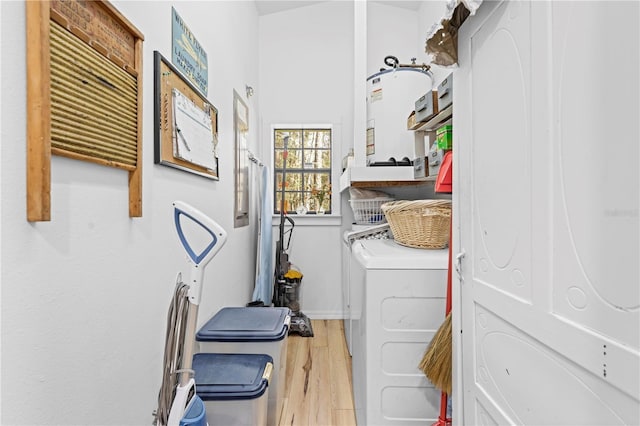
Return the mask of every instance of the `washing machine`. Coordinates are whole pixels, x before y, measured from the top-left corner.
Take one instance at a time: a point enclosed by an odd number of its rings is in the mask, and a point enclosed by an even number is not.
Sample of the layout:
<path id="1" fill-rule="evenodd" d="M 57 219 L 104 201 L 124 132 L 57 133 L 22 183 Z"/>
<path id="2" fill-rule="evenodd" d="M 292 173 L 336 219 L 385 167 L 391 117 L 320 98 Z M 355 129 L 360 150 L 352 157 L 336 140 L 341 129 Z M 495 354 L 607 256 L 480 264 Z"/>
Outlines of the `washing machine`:
<path id="1" fill-rule="evenodd" d="M 448 249 L 438 250 L 415 249 L 402 246 L 391 239 L 354 240 L 351 248 L 353 261 L 350 266 L 350 314 L 353 386 L 357 425 L 401 425 L 430 424 L 436 422 L 439 414 L 440 393 L 428 380 L 418 366 L 430 341 L 444 320 L 448 261 Z"/>
<path id="2" fill-rule="evenodd" d="M 344 319 L 344 330 L 347 346 L 350 354 L 352 355 L 352 311 L 351 306 L 352 302 L 351 285 L 351 275 L 355 258 L 354 258 L 352 249 L 354 241 L 374 239 L 387 239 L 391 237 L 391 232 L 388 223 L 377 225 L 363 225 L 353 224 L 352 229 L 343 233 L 342 258 L 342 304 Z"/>

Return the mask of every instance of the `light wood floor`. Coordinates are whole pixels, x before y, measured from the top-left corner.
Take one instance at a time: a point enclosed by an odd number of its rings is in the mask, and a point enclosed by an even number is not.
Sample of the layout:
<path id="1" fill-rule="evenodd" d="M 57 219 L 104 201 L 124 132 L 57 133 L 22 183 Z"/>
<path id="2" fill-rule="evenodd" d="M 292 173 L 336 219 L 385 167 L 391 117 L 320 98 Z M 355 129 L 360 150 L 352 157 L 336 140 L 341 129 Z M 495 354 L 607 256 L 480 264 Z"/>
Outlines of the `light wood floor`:
<path id="1" fill-rule="evenodd" d="M 304 338 L 293 334 L 288 336 L 287 375 L 280 426 L 331 426 L 356 425 L 352 390 L 351 361 L 346 344 L 342 320 L 312 320 L 314 338 Z"/>

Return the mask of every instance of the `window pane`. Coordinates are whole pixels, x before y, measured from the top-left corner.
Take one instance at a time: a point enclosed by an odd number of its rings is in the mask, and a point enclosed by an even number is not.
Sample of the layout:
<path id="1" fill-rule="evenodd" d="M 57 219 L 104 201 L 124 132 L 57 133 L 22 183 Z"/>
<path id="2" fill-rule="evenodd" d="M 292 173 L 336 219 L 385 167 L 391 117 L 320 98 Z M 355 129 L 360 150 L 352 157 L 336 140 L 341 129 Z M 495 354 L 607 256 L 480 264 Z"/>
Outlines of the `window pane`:
<path id="1" fill-rule="evenodd" d="M 314 129 L 310 130 L 304 130 L 304 148 L 323 148 L 327 149 L 331 148 L 331 130 L 325 129 Z"/>
<path id="2" fill-rule="evenodd" d="M 289 136 L 288 148 L 302 148 L 301 140 L 302 138 L 302 131 L 293 129 L 276 129 L 275 132 L 275 139 L 274 144 L 275 148 L 284 148 L 284 137 Z"/>
<path id="3" fill-rule="evenodd" d="M 304 169 L 329 169 L 331 166 L 331 150 L 305 150 L 304 154 L 305 156 Z"/>
<path id="4" fill-rule="evenodd" d="M 287 152 L 287 169 L 302 169 L 302 151 L 298 149 L 289 149 Z M 276 149 L 274 153 L 275 157 L 275 169 L 283 169 L 283 156 L 284 150 L 280 149 Z"/>
<path id="5" fill-rule="evenodd" d="M 283 128 L 274 130 L 274 212 L 279 215 L 282 193 L 283 158 L 284 148 L 284 137 L 289 135 L 289 142 L 287 148 L 285 199 L 287 214 L 296 214 L 295 210 L 304 205 L 307 211 L 312 214 L 317 213 L 319 209 L 331 214 L 331 129 L 301 129 Z"/>
<path id="6" fill-rule="evenodd" d="M 320 189 L 324 186 L 326 187 L 330 185 L 330 175 L 327 171 L 327 173 L 320 173 L 306 174 L 304 181 L 304 190 L 310 191 L 314 188 Z"/>
<path id="7" fill-rule="evenodd" d="M 326 210 L 331 210 L 331 196 L 330 173 L 315 173 L 305 176 L 305 189 L 311 202 L 311 206 L 310 210 L 316 211 L 322 208 Z"/>
<path id="8" fill-rule="evenodd" d="M 289 149 L 288 151 L 287 168 L 290 169 L 301 169 L 302 167 L 302 150 L 298 149 Z"/>
<path id="9" fill-rule="evenodd" d="M 285 191 L 303 191 L 302 184 L 302 176 L 298 173 L 291 173 L 287 172 L 286 174 Z M 276 191 L 280 192 L 282 189 L 282 173 L 279 171 L 276 175 Z"/>
<path id="10" fill-rule="evenodd" d="M 274 168 L 277 169 L 282 169 L 283 165 L 283 150 L 279 149 L 275 149 L 274 154 Z M 276 183 L 280 180 L 276 179 Z"/>
<path id="11" fill-rule="evenodd" d="M 286 191 L 302 191 L 302 182 L 301 175 L 297 173 L 293 174 L 294 173 L 287 173 L 286 176 Z"/>
<path id="12" fill-rule="evenodd" d="M 285 192 L 285 212 L 290 213 L 294 212 L 296 207 L 300 204 L 301 194 L 298 192 Z M 277 192 L 276 197 L 276 202 L 274 206 L 274 212 L 279 214 L 281 206 L 282 194 Z"/>

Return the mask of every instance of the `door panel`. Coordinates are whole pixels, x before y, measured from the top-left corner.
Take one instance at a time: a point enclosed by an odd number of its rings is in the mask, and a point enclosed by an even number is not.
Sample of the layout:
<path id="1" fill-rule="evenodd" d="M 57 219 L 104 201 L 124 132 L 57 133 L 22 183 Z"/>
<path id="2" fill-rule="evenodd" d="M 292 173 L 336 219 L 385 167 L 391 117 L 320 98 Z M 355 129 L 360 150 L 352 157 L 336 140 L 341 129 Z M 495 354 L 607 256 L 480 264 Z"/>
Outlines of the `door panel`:
<path id="1" fill-rule="evenodd" d="M 454 373 L 454 424 L 583 424 L 640 424 L 640 312 L 639 143 L 640 47 L 639 2 L 517 2 L 487 2 L 462 26 L 459 39 L 460 68 L 456 71 L 454 97 L 454 229 L 453 250 L 462 255 L 454 293 L 454 347 L 462 345 L 453 364 L 462 374 Z M 605 23 L 613 23 L 624 31 L 606 31 Z"/>
<path id="2" fill-rule="evenodd" d="M 554 106 L 561 119 L 554 125 L 554 176 L 553 227 L 555 231 L 553 251 L 553 311 L 565 319 L 638 349 L 640 336 L 636 327 L 620 327 L 620 323 L 635 324 L 640 323 L 640 277 L 638 264 L 640 239 L 638 183 L 640 179 L 638 164 L 640 134 L 638 125 L 639 109 L 639 81 L 638 40 L 638 2 L 619 3 L 615 7 L 598 1 L 588 8 L 570 3 L 553 4 L 554 25 L 552 29 L 553 45 L 559 47 L 553 57 Z M 617 26 L 630 31 L 630 35 L 623 37 L 615 33 L 591 30 L 605 22 L 615 22 Z M 623 62 L 624 66 L 617 67 L 611 74 L 611 65 Z M 612 78 L 603 82 L 602 76 L 610 74 Z M 594 54 L 600 58 L 594 62 Z"/>
<path id="3" fill-rule="evenodd" d="M 508 423 L 535 425 L 551 424 L 564 425 L 610 425 L 625 424 L 625 420 L 618 415 L 613 407 L 623 400 L 631 407 L 634 400 L 607 384 L 604 390 L 599 377 L 577 366 L 573 362 L 547 346 L 542 344 L 516 327 L 480 305 L 476 305 L 476 352 L 478 356 L 476 368 L 477 374 L 477 386 L 486 397 L 500 407 Z M 605 392 L 611 395 L 607 399 L 601 395 Z"/>
<path id="4" fill-rule="evenodd" d="M 471 77 L 472 137 L 471 155 L 473 203 L 473 229 L 477 231 L 473 235 L 473 273 L 475 282 L 493 286 L 525 303 L 530 303 L 531 295 L 530 259 L 527 255 L 531 244 L 529 188 L 531 184 L 530 159 L 531 135 L 530 130 L 530 46 L 527 42 L 529 35 L 529 10 L 525 7 L 505 4 L 502 8 L 510 15 L 505 25 L 501 22 L 499 14 L 493 15 L 471 39 L 471 59 L 473 70 Z M 509 120 L 496 120 L 495 117 L 509 117 Z"/>

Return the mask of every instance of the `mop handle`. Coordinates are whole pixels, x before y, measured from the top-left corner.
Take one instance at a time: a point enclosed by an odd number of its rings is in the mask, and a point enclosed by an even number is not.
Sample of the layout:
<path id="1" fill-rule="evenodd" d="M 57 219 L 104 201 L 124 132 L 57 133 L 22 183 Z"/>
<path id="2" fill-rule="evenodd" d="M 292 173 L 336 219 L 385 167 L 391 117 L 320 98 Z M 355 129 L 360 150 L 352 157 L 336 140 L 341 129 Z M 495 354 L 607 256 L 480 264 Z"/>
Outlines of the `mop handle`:
<path id="1" fill-rule="evenodd" d="M 192 262 L 188 295 L 190 303 L 197 305 L 200 303 L 203 272 L 206 266 L 224 245 L 227 239 L 227 233 L 218 223 L 200 211 L 190 205 L 180 201 L 173 202 L 174 210 L 174 219 L 177 232 L 180 240 L 187 254 Z M 182 227 L 181 218 L 183 216 L 200 226 L 211 237 L 211 241 L 199 254 L 195 252 L 187 240 Z"/>

